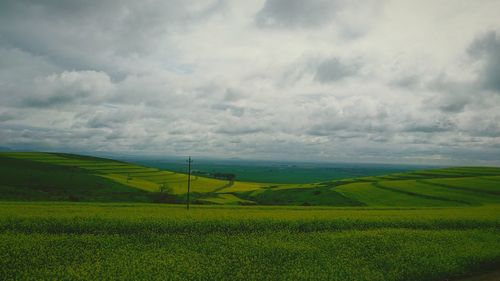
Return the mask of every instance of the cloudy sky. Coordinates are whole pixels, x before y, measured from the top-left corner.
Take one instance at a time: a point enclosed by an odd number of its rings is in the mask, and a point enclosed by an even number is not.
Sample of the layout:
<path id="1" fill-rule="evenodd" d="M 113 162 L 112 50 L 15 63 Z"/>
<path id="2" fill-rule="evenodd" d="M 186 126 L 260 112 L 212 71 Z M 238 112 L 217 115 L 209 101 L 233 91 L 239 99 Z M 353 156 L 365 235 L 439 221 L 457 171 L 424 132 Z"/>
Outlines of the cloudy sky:
<path id="1" fill-rule="evenodd" d="M 500 0 L 418 0 L 358 1 L 336 0 L 300 0 L 116 1 L 0 0 L 0 146 L 16 149 L 63 151 L 111 152 L 148 155 L 185 155 L 285 160 L 461 164 L 500 164 Z"/>

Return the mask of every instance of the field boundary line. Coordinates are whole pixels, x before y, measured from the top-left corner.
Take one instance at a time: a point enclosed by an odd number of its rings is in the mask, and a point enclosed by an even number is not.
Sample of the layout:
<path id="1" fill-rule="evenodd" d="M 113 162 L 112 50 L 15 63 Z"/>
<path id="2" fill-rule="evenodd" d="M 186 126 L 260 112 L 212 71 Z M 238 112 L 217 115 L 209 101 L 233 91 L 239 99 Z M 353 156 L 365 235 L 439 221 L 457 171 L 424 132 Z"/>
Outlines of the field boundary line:
<path id="1" fill-rule="evenodd" d="M 382 185 L 378 182 L 373 182 L 372 185 L 377 188 L 387 190 L 404 194 L 412 196 L 419 197 L 426 199 L 438 200 L 443 201 L 450 202 L 454 202 L 469 205 L 473 205 L 469 202 L 460 200 L 456 200 L 437 196 L 423 194 L 405 190 L 384 186 Z"/>
<path id="2" fill-rule="evenodd" d="M 441 183 L 430 182 L 426 180 L 417 180 L 417 182 L 419 182 L 427 184 L 441 187 L 451 189 L 455 189 L 473 192 L 483 194 L 496 195 L 496 196 L 500 195 L 500 192 L 491 191 L 481 190 L 474 189 L 465 187 L 459 187 L 445 184 Z"/>
<path id="3" fill-rule="evenodd" d="M 234 181 L 229 181 L 228 183 L 224 185 L 213 190 L 212 193 L 216 193 L 226 188 L 228 188 L 234 185 Z"/>

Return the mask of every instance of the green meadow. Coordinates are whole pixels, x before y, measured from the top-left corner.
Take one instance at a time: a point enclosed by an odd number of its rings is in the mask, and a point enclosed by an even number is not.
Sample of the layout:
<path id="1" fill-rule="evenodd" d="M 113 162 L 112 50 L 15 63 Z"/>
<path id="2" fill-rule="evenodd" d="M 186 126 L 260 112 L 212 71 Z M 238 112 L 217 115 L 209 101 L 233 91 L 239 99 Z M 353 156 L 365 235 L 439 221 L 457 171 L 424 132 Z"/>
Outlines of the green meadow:
<path id="1" fill-rule="evenodd" d="M 500 179 L 500 168 L 486 167 L 456 167 L 451 168 L 415 171 L 400 173 L 326 181 L 317 183 L 291 184 L 261 183 L 221 180 L 193 175 L 191 187 L 193 202 L 197 204 L 261 205 L 348 206 L 404 206 L 408 207 L 459 206 L 469 206 L 500 203 L 499 189 Z M 169 171 L 108 159 L 78 155 L 54 153 L 0 153 L 0 170 L 3 175 L 0 184 L 0 199 L 14 201 L 73 201 L 96 202 L 136 202 L 185 203 L 187 174 Z"/>
<path id="2" fill-rule="evenodd" d="M 390 165 L 370 164 L 359 165 L 353 164 L 336 164 L 314 163 L 278 163 L 258 161 L 226 160 L 217 160 L 195 159 L 195 173 L 201 175 L 209 175 L 212 173 L 230 173 L 235 175 L 238 181 L 258 182 L 267 183 L 286 183 L 291 184 L 316 182 L 364 176 L 371 176 L 382 175 L 391 173 L 408 171 L 416 169 L 419 166 L 409 166 L 405 165 L 401 166 Z M 155 160 L 136 158 L 131 158 L 130 161 L 146 166 L 167 170 L 181 172 L 186 172 L 186 163 L 184 159 Z"/>
<path id="3" fill-rule="evenodd" d="M 192 178 L 192 206 L 188 212 L 185 207 L 187 175 L 108 159 L 76 155 L 52 153 L 11 153 L 0 153 L 0 280 L 358 280 L 454 280 L 496 270 L 500 267 L 500 169 L 492 167 L 457 167 L 332 180 L 315 183 L 280 184 L 227 181 L 196 176 Z"/>

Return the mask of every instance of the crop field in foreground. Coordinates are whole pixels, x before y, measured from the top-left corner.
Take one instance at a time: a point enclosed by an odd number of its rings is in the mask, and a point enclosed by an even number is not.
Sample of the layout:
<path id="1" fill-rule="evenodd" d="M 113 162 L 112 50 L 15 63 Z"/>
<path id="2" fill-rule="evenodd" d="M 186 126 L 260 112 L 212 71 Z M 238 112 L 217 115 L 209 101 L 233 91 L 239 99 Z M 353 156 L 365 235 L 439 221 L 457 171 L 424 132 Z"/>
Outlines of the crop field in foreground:
<path id="1" fill-rule="evenodd" d="M 288 280 L 311 279 L 334 280 L 446 280 L 493 269 L 500 264 L 500 206 L 429 208 L 367 208 L 220 206 L 195 206 L 189 211 L 178 205 L 104 203 L 27 203 L 5 202 L 0 204 L 0 280 L 99 280 L 108 279 L 131 280 L 184 280 L 188 279 L 245 280 L 262 280 L 269 279 Z"/>
<path id="2" fill-rule="evenodd" d="M 459 167 L 403 172 L 385 175 L 329 180 L 325 182 L 281 184 L 231 181 L 195 176 L 192 182 L 192 208 L 188 211 L 180 204 L 155 204 L 151 203 L 185 203 L 187 175 L 109 159 L 58 153 L 0 153 L 0 280 L 268 280 L 450 280 L 496 270 L 500 267 L 500 167 Z"/>

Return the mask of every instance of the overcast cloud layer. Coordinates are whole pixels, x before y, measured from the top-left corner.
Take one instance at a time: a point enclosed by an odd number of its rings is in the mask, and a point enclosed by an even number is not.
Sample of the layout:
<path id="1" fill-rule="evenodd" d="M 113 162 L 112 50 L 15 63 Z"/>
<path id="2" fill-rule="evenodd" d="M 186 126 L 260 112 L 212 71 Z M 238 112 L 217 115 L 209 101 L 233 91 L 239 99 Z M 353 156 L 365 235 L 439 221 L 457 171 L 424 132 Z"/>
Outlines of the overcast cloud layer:
<path id="1" fill-rule="evenodd" d="M 431 1 L 349 1 L 345 0 L 189 1 L 182 0 L 160 1 L 75 1 L 1 0 L 0 5 L 0 146 L 21 149 L 30 149 L 166 155 L 185 155 L 265 159 L 460 164 L 500 164 L 500 2 L 496 0 L 460 1 L 453 0 Z"/>

